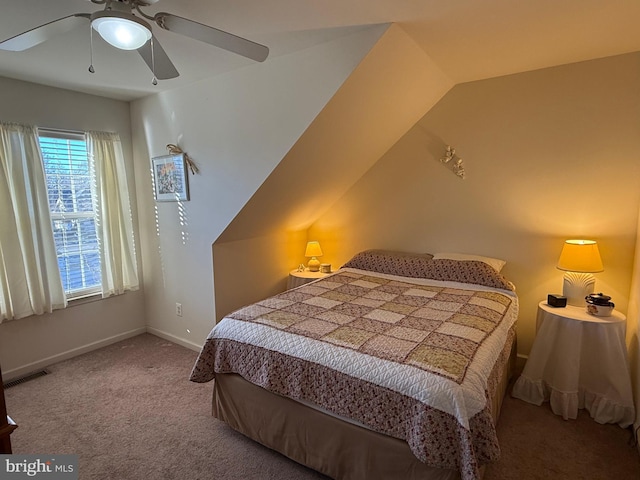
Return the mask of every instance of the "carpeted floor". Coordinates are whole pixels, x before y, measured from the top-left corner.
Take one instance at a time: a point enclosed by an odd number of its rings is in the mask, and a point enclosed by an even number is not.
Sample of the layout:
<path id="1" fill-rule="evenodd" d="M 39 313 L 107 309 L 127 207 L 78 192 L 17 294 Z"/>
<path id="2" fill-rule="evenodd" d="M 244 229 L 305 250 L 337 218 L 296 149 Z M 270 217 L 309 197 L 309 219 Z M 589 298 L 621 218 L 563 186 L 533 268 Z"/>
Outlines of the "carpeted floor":
<path id="1" fill-rule="evenodd" d="M 51 374 L 7 389 L 5 393 L 9 413 L 20 426 L 11 437 L 14 453 L 75 453 L 80 455 L 80 479 L 133 479 L 298 480 L 327 478 L 245 438 L 211 416 L 211 384 L 197 384 L 187 381 L 197 353 L 149 334 L 145 334 L 49 367 Z M 503 459 L 487 468 L 486 480 L 507 479 L 640 479 L 640 457 L 631 442 L 631 433 L 614 425 L 599 425 L 582 413 L 576 421 L 565 421 L 551 413 L 547 406 L 536 407 L 507 396 L 498 427 Z"/>

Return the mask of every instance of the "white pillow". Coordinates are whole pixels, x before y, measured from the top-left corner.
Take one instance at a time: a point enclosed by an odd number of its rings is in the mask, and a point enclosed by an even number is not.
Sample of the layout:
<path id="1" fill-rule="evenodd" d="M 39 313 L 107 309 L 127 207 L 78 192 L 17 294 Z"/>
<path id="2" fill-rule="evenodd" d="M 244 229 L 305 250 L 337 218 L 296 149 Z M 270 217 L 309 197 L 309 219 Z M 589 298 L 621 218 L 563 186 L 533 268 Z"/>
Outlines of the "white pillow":
<path id="1" fill-rule="evenodd" d="M 506 263 L 506 261 L 499 259 L 488 257 L 483 256 L 466 254 L 454 253 L 438 253 L 433 255 L 433 259 L 447 259 L 464 261 L 465 260 L 472 260 L 481 261 L 489 265 L 494 268 L 499 273 L 503 267 Z"/>

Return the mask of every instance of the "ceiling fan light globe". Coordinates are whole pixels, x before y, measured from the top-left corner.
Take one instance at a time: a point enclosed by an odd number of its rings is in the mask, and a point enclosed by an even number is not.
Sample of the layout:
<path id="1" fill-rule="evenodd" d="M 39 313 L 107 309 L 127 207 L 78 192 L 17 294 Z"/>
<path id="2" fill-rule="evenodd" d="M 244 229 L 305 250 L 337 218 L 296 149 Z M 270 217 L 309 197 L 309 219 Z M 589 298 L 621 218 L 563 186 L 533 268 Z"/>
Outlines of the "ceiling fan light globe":
<path id="1" fill-rule="evenodd" d="M 117 48 L 124 50 L 135 50 L 145 45 L 152 35 L 149 25 L 145 22 L 130 14 L 120 14 L 120 12 L 99 12 L 99 14 L 94 15 L 91 22 L 92 26 L 106 42 Z"/>

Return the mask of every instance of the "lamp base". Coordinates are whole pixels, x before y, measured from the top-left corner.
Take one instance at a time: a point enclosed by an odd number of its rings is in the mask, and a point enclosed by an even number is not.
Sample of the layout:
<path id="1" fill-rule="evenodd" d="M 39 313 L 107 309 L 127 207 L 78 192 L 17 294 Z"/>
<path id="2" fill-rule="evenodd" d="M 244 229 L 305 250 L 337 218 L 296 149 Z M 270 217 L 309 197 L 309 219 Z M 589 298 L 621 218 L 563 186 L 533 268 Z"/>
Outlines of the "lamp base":
<path id="1" fill-rule="evenodd" d="M 307 265 L 308 270 L 312 272 L 318 272 L 320 268 L 320 262 L 316 257 L 312 257 L 309 261 Z"/>
<path id="2" fill-rule="evenodd" d="M 565 272 L 563 283 L 563 296 L 567 298 L 567 304 L 577 306 L 585 306 L 585 297 L 594 292 L 595 278 L 591 273 Z"/>

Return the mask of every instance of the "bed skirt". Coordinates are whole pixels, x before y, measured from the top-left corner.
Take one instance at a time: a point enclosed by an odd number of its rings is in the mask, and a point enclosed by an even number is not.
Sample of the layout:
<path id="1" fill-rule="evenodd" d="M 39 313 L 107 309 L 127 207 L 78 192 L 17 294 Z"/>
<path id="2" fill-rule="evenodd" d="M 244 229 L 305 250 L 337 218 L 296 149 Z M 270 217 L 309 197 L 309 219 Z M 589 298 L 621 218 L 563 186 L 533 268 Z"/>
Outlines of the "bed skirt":
<path id="1" fill-rule="evenodd" d="M 250 383 L 237 374 L 216 374 L 213 397 L 213 415 L 244 435 L 294 460 L 334 479 L 347 480 L 380 480 L 384 479 L 423 480 L 451 480 L 460 478 L 458 471 L 431 467 L 419 461 L 414 455 L 406 442 L 362 427 L 271 392 Z M 505 364 L 494 370 L 496 386 L 492 397 L 491 412 L 495 423 L 498 419 L 503 398 L 515 366 L 516 343 L 514 334 L 505 346 Z"/>

